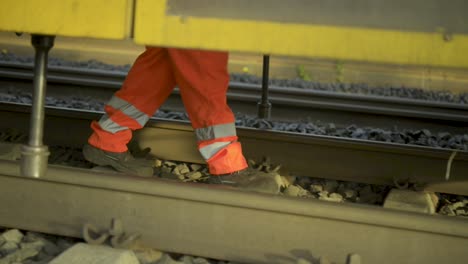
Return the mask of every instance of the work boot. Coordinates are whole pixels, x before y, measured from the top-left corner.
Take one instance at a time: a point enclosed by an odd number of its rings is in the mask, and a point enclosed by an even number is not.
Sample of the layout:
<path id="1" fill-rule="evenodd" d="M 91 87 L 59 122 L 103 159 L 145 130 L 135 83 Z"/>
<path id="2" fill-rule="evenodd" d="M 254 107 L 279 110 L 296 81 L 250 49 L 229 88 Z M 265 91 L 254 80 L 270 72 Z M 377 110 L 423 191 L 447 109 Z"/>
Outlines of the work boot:
<path id="1" fill-rule="evenodd" d="M 279 175 L 276 173 L 267 173 L 259 171 L 249 168 L 241 171 L 226 175 L 212 176 L 209 179 L 209 183 L 214 184 L 220 184 L 240 188 L 246 190 L 264 193 L 274 194 L 278 194 L 280 190 L 280 184 L 281 180 Z"/>
<path id="2" fill-rule="evenodd" d="M 122 153 L 105 151 L 88 144 L 83 147 L 83 153 L 86 160 L 97 165 L 102 166 L 110 166 L 116 170 L 123 173 L 147 177 L 153 176 L 153 165 L 151 160 L 141 159 L 134 158 L 129 151 L 123 152 Z"/>

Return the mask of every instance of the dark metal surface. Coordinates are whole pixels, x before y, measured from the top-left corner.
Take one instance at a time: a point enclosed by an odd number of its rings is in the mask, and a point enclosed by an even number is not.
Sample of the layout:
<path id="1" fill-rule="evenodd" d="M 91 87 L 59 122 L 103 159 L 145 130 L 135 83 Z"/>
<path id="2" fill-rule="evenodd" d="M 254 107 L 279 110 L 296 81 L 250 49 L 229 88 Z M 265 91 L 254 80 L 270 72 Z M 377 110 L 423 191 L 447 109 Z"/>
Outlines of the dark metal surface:
<path id="1" fill-rule="evenodd" d="M 55 36 L 35 35 L 31 35 L 31 42 L 35 50 L 34 80 L 33 81 L 33 98 L 30 122 L 29 139 L 28 145 L 24 145 L 22 148 L 22 159 L 21 169 L 22 175 L 30 177 L 40 177 L 46 174 L 49 152 L 47 146 L 43 145 L 43 137 L 45 110 L 45 104 L 47 81 L 47 74 L 48 56 L 49 50 L 53 47 Z"/>
<path id="2" fill-rule="evenodd" d="M 259 160 L 267 156 L 275 163 L 283 165 L 282 172 L 286 174 L 362 182 L 369 183 L 393 185 L 395 181 L 417 183 L 420 187 L 431 186 L 432 191 L 468 195 L 468 152 L 458 151 L 450 166 L 450 173 L 447 178 L 447 165 L 453 150 L 441 149 L 340 138 L 276 132 L 242 128 L 238 128 L 238 133 L 245 155 L 249 158 Z M 197 150 L 195 137 L 189 123 L 152 119 L 145 128 L 135 133 L 135 140 L 143 147 L 150 147 L 153 155 L 164 159 L 200 163 L 204 162 Z M 45 139 L 47 144 L 80 147 L 84 144 L 91 132 L 90 121 L 99 119 L 102 113 L 47 108 L 47 114 Z M 26 131 L 25 121 L 29 116 L 27 106 L 6 104 L 0 104 L 0 129 L 15 127 L 19 132 Z"/>
<path id="3" fill-rule="evenodd" d="M 392 1 L 384 0 L 285 0 L 200 0 L 196 1 L 174 0 L 168 0 L 168 7 L 167 14 L 177 16 L 192 16 L 197 17 L 260 21 L 266 21 L 282 23 L 308 24 L 386 29 L 429 32 L 468 33 L 468 19 L 466 15 L 468 4 L 465 0 L 452 0 L 448 1 L 442 0 L 396 0 Z"/>
<path id="4" fill-rule="evenodd" d="M 33 100 L 30 127 L 31 125 L 31 130 L 29 138 L 29 146 L 38 147 L 42 146 L 43 128 L 43 124 L 45 113 L 44 111 L 47 82 L 47 76 L 48 54 L 49 50 L 53 47 L 54 41 L 54 37 L 37 35 L 33 35 L 30 39 L 35 50 L 35 56 L 34 79 L 33 83 L 34 87 L 33 92 Z"/>
<path id="5" fill-rule="evenodd" d="M 17 163 L 0 161 L 0 200 L 5 204 L 22 206 L 0 206 L 0 226 L 11 227 L 70 236 L 81 236 L 81 230 L 86 223 L 91 223 L 102 229 L 107 228 L 113 218 L 121 219 L 127 234 L 141 233 L 143 244 L 160 250 L 241 262 L 258 263 L 295 263 L 294 259 L 300 257 L 310 258 L 324 256 L 334 263 L 343 263 L 349 253 L 359 254 L 366 263 L 465 263 L 468 244 L 468 222 L 463 219 L 427 215 L 352 204 L 342 204 L 252 193 L 200 184 L 179 183 L 155 179 L 141 178 L 109 173 L 102 173 L 56 166 L 50 166 L 47 176 L 40 179 L 32 179 L 19 176 Z"/>
<path id="6" fill-rule="evenodd" d="M 355 94 L 347 94 L 291 88 L 273 87 L 269 88 L 269 101 L 274 105 L 270 116 L 275 120 L 319 120 L 323 122 L 332 122 L 339 125 L 347 125 L 370 126 L 391 129 L 396 127 L 400 129 L 427 129 L 455 133 L 465 133 L 468 126 L 468 106 L 459 104 L 434 102 L 390 97 L 367 96 Z M 125 73 L 60 67 L 50 67 L 48 76 L 49 94 L 61 96 L 89 96 L 109 99 L 113 92 L 120 87 L 126 75 Z M 228 94 L 228 101 L 234 112 L 256 115 L 258 114 L 257 101 L 262 88 L 258 85 L 231 82 Z M 32 80 L 32 66 L 18 63 L 11 63 L 1 62 L 0 67 L 0 81 L 3 87 L 14 86 L 26 89 L 30 89 L 27 82 L 21 84 L 17 80 Z M 164 105 L 163 109 L 180 111 L 184 110 L 177 88 Z M 11 85 L 10 81 L 16 83 Z"/>
<path id="7" fill-rule="evenodd" d="M 272 106 L 270 102 L 269 101 L 269 76 L 270 56 L 268 55 L 264 55 L 263 58 L 262 84 L 262 89 L 261 100 L 258 104 L 258 117 L 261 118 L 266 119 L 270 119 L 271 115 L 271 110 Z"/>

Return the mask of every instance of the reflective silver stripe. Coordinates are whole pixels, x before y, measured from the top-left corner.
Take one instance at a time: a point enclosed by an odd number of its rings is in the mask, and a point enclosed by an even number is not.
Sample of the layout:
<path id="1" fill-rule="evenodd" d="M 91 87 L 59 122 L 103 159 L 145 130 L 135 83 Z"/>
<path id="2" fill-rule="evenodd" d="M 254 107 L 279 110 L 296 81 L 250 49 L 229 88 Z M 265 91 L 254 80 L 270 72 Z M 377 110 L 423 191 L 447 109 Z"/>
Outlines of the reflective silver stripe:
<path id="1" fill-rule="evenodd" d="M 210 126 L 205 128 L 201 128 L 195 129 L 195 133 L 197 138 L 199 141 L 204 140 L 210 140 L 225 137 L 236 136 L 236 132 L 235 125 L 234 123 L 226 123 L 228 124 L 223 124 Z"/>
<path id="2" fill-rule="evenodd" d="M 230 142 L 216 142 L 199 149 L 200 152 L 204 159 L 207 160 L 209 159 L 219 151 L 232 143 Z"/>
<path id="3" fill-rule="evenodd" d="M 133 105 L 126 101 L 118 97 L 114 96 L 113 96 L 109 102 L 106 104 L 108 105 L 123 112 L 123 113 L 136 121 L 143 127 L 149 119 L 150 117 L 133 106 Z"/>
<path id="4" fill-rule="evenodd" d="M 121 126 L 111 120 L 107 114 L 104 114 L 99 121 L 99 124 L 102 129 L 108 132 L 112 133 L 116 133 L 120 131 L 130 129 L 127 127 Z"/>

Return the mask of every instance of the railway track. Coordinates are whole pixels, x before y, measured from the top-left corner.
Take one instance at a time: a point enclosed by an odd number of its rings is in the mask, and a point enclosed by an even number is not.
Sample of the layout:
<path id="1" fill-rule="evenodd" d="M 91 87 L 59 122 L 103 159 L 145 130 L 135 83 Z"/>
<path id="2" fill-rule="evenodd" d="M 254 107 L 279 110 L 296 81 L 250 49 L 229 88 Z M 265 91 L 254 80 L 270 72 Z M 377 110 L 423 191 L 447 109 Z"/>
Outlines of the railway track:
<path id="1" fill-rule="evenodd" d="M 455 133 L 465 133 L 468 125 L 468 106 L 461 104 L 425 101 L 392 97 L 373 96 L 309 90 L 305 89 L 277 87 L 273 86 L 270 90 L 270 99 L 273 105 L 272 117 L 276 120 L 317 120 L 345 125 L 371 126 L 389 129 L 396 127 L 400 129 L 427 129 Z M 114 91 L 120 87 L 126 75 L 126 72 L 82 69 L 69 67 L 50 67 L 48 74 L 48 94 L 59 96 L 81 95 L 107 100 Z M 231 82 L 228 94 L 228 100 L 234 111 L 249 114 L 257 114 L 256 104 L 260 96 L 260 86 L 251 84 Z M 30 89 L 29 82 L 33 78 L 32 65 L 13 62 L 0 62 L 0 76 L 3 86 L 12 86 L 11 82 L 15 82 L 14 87 L 26 91 Z M 183 112 L 183 107 L 177 88 L 162 108 Z M 17 82 L 22 79 L 25 83 Z"/>
<path id="2" fill-rule="evenodd" d="M 137 178 L 114 173 L 60 166 L 50 166 L 47 176 L 39 179 L 24 178 L 19 175 L 19 163 L 14 161 L 0 161 L 0 200 L 6 204 L 22 206 L 0 206 L 0 226 L 11 227 L 69 236 L 81 237 L 84 224 L 90 223 L 102 230 L 107 229 L 112 219 L 121 219 L 128 234 L 142 234 L 141 243 L 163 250 L 213 258 L 247 262 L 282 263 L 294 262 L 298 257 L 325 256 L 335 263 L 343 263 L 350 254 L 359 255 L 363 263 L 440 263 L 447 260 L 452 263 L 465 263 L 468 243 L 468 222 L 464 219 L 428 215 L 385 209 L 378 207 L 353 204 L 341 204 L 252 193 L 202 184 L 182 183 L 160 179 Z M 452 163 L 450 179 L 446 181 L 447 160 L 453 151 L 374 142 L 246 129 L 239 129 L 240 140 L 244 142 L 246 155 L 253 158 L 267 155 L 296 174 L 306 176 L 334 177 L 384 183 L 393 182 L 393 176 L 400 175 L 419 175 L 417 179 L 426 181 L 426 188 L 436 191 L 467 194 L 461 181 L 466 181 L 468 157 L 465 152 L 458 152 Z M 201 162 L 189 123 L 154 119 L 135 136 L 140 144 L 152 147 L 154 155 L 165 159 Z M 45 140 L 46 144 L 81 146 L 89 133 L 89 121 L 100 116 L 100 112 L 59 109 L 48 107 L 46 119 Z M 1 104 L 0 129 L 13 128 L 19 132 L 27 132 L 29 105 Z"/>
<path id="3" fill-rule="evenodd" d="M 320 201 L 258 194 L 200 184 L 188 183 L 183 184 L 168 180 L 135 178 L 115 173 L 51 165 L 47 176 L 38 180 L 20 177 L 18 161 L 0 161 L 0 200 L 10 204 L 21 204 L 21 207 L 0 209 L 0 226 L 19 228 L 66 236 L 81 237 L 83 226 L 90 223 L 104 230 L 114 218 L 122 220 L 128 233 L 142 235 L 141 242 L 148 246 L 167 251 L 235 261 L 271 263 L 280 259 L 294 263 L 295 259 L 324 256 L 337 263 L 345 263 L 345 258 L 361 258 L 364 263 L 421 263 L 438 263 L 449 258 L 452 263 L 464 263 L 464 249 L 468 244 L 468 222 L 464 219 L 425 215 L 357 204 L 333 204 Z M 267 156 L 275 162 L 283 165 L 282 174 L 361 182 L 381 185 L 408 184 L 422 190 L 463 195 L 468 195 L 468 152 L 461 150 L 412 146 L 390 143 L 244 128 L 239 128 L 238 133 L 248 157 L 259 160 Z M 310 118 L 313 113 L 321 120 L 346 113 L 354 124 L 375 124 L 376 117 L 412 128 L 430 128 L 436 131 L 465 132 L 466 110 L 463 105 L 436 103 L 409 100 L 330 93 L 273 87 L 271 96 L 273 103 L 284 115 L 276 118 L 290 120 L 299 113 Z M 188 122 L 153 118 L 146 127 L 134 136 L 141 147 L 151 147 L 153 155 L 163 159 L 197 163 L 204 163 L 197 151 L 193 132 Z M 49 94 L 66 97 L 79 91 L 80 95 L 105 98 L 121 85 L 126 73 L 66 68 L 52 68 L 49 74 Z M 45 128 L 45 141 L 47 145 L 81 147 L 90 133 L 89 122 L 103 115 L 100 111 L 48 107 Z M 28 134 L 29 104 L 0 103 L 0 130 L 13 128 L 19 133 Z M 258 99 L 260 88 L 254 85 L 231 83 L 229 98 L 234 107 L 248 112 Z M 13 83 L 27 89 L 32 78 L 32 67 L 18 64 L 0 65 L 1 83 Z M 170 109 L 182 110 L 176 90 L 166 107 Z M 423 244 L 423 251 L 413 246 Z M 340 118 L 339 122 L 350 122 Z"/>
<path id="4" fill-rule="evenodd" d="M 238 134 L 244 146 L 244 151 L 248 157 L 259 161 L 267 155 L 272 160 L 282 165 L 295 175 L 354 181 L 377 184 L 393 185 L 397 182 L 408 182 L 433 191 L 468 195 L 468 186 L 462 183 L 468 179 L 468 152 L 460 150 L 445 149 L 352 139 L 244 128 L 238 128 Z M 197 163 L 204 163 L 197 150 L 192 128 L 188 122 L 152 118 L 145 129 L 135 132 L 135 138 L 141 147 L 151 147 L 153 155 L 166 160 L 176 160 Z M 81 147 L 91 132 L 89 126 L 91 120 L 99 119 L 103 112 L 95 111 L 47 107 L 44 140 L 49 145 Z M 25 135 L 28 131 L 29 106 L 24 104 L 0 103 L 0 129 L 7 129 L 13 127 Z M 335 165 L 339 160 L 340 166 Z"/>

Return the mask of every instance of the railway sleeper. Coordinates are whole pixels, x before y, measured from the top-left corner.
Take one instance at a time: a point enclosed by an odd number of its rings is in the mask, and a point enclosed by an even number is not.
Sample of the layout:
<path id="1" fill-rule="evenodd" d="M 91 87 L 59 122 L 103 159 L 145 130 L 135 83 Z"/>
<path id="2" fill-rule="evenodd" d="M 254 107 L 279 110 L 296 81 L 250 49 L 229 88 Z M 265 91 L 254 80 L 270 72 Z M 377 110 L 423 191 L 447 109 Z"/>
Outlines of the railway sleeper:
<path id="1" fill-rule="evenodd" d="M 434 193 L 430 192 L 405 190 L 397 189 L 392 189 L 386 197 L 383 206 L 384 208 L 388 208 L 407 211 L 424 213 L 431 214 L 436 213 L 439 197 Z"/>
<path id="2" fill-rule="evenodd" d="M 468 222 L 462 219 L 427 215 L 347 203 L 332 203 L 299 198 L 279 197 L 198 184 L 182 183 L 160 179 L 137 178 L 113 173 L 99 173 L 88 170 L 51 165 L 46 176 L 38 179 L 25 178 L 19 175 L 19 163 L 11 161 L 1 161 L 2 174 L 0 178 L 0 200 L 7 204 L 22 204 L 16 207 L 0 207 L 0 225 L 69 236 L 80 237 L 83 225 L 90 221 L 98 228 L 105 228 L 111 219 L 117 217 L 122 219 L 128 233 L 140 233 L 142 243 L 161 250 L 236 261 L 269 263 L 278 258 L 292 259 L 306 253 L 316 256 L 328 256 L 332 262 L 343 263 L 350 252 L 361 256 L 363 263 L 422 263 L 439 263 L 450 259 L 450 263 L 465 263 L 465 250 L 468 245 Z"/>
<path id="3" fill-rule="evenodd" d="M 396 187 L 403 190 L 394 189 L 390 191 L 391 187 L 382 187 L 353 183 L 339 182 L 334 180 L 314 179 L 307 177 L 296 177 L 283 173 L 281 185 L 283 189 L 283 195 L 296 197 L 313 198 L 326 201 L 341 202 L 353 202 L 382 205 L 389 208 L 409 210 L 426 213 L 442 212 L 447 215 L 467 215 L 468 211 L 463 203 L 463 199 L 452 201 L 445 200 L 438 207 L 438 197 L 434 193 L 410 191 L 414 187 L 407 184 L 395 183 Z M 156 159 L 154 163 L 155 169 L 155 176 L 185 182 L 204 182 L 209 176 L 206 166 L 194 163 L 185 163 Z M 51 147 L 52 153 L 49 162 L 55 164 L 87 168 L 92 166 L 84 160 L 79 149 L 56 147 Z M 17 160 L 20 156 L 20 144 L 6 143 L 0 143 L 0 159 Z M 259 163 L 249 159 L 250 167 L 267 172 L 277 172 L 281 171 L 281 165 L 273 165 L 268 157 Z M 92 171 L 99 172 L 116 173 L 110 167 L 92 167 Z M 147 155 L 149 150 L 141 151 L 135 144 L 131 144 L 130 148 L 133 153 L 138 153 L 142 155 Z M 14 142 L 21 140 L 21 136 L 15 136 Z"/>
<path id="4" fill-rule="evenodd" d="M 4 230 L 0 226 L 0 264 L 20 263 L 29 264 L 43 264 L 48 263 L 57 264 L 62 263 L 71 264 L 75 263 L 124 264 L 128 264 L 132 263 L 139 264 L 235 264 L 235 262 L 230 262 L 221 260 L 207 259 L 199 257 L 163 252 L 156 249 L 148 248 L 136 242 L 129 246 L 124 248 L 117 248 L 111 244 L 96 245 L 92 244 L 84 244 L 82 240 L 68 237 L 57 236 L 16 229 Z M 297 258 L 296 260 L 287 262 L 293 264 L 331 264 L 329 258 L 322 256 L 314 261 L 314 258 Z M 361 258 L 358 254 L 349 254 L 346 260 L 346 264 L 361 264 Z"/>

